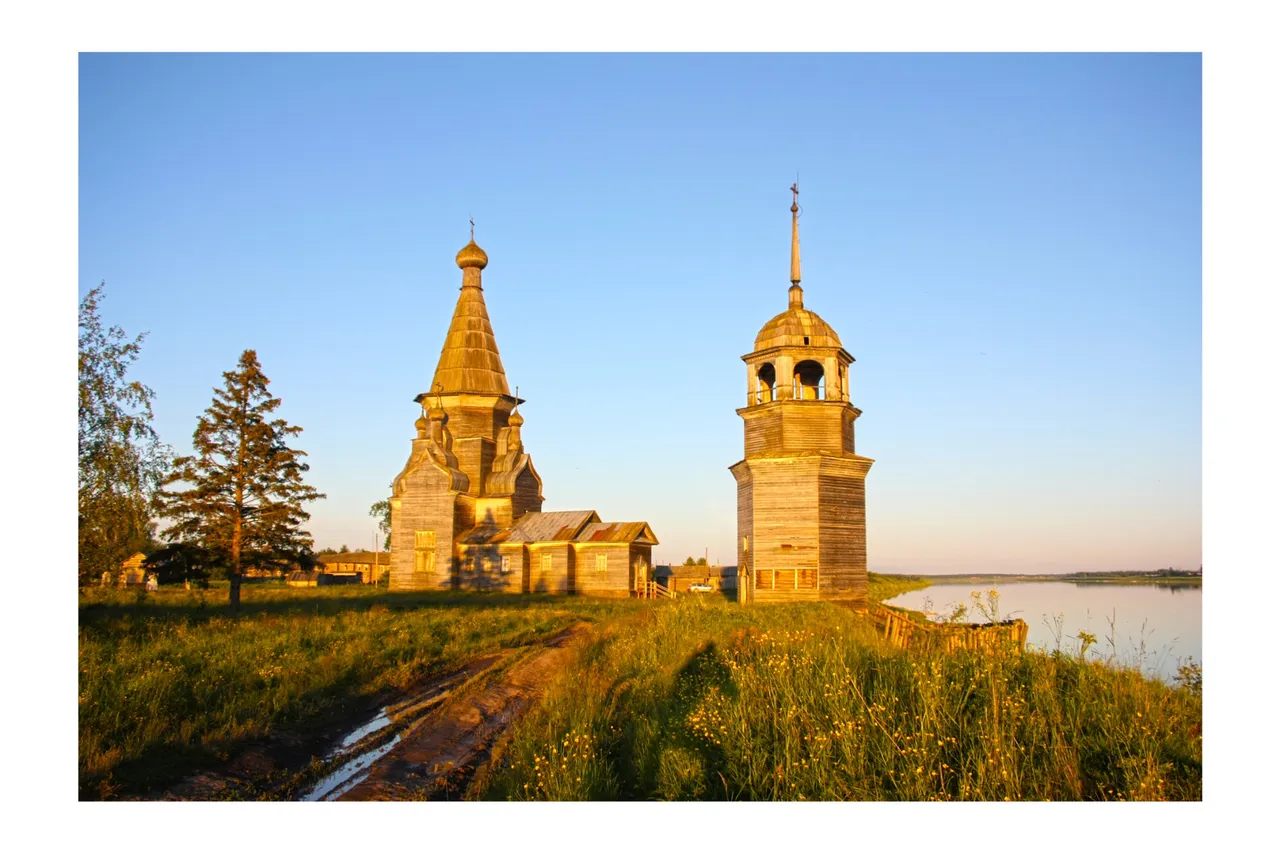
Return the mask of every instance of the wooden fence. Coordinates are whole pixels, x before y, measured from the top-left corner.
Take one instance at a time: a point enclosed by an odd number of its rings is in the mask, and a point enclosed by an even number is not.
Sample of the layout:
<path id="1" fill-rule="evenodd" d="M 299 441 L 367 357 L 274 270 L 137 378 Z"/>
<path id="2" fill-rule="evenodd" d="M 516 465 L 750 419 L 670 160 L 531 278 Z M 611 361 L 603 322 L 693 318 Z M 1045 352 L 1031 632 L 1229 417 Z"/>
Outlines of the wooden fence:
<path id="1" fill-rule="evenodd" d="M 1022 651 L 1029 631 L 1027 623 L 1020 619 L 1008 620 L 993 624 L 974 624 L 964 623 L 942 624 L 912 618 L 902 611 L 877 603 L 871 610 L 870 615 L 882 637 L 899 648 L 925 648 L 952 651 L 960 650 L 987 651 L 1004 648 Z"/>

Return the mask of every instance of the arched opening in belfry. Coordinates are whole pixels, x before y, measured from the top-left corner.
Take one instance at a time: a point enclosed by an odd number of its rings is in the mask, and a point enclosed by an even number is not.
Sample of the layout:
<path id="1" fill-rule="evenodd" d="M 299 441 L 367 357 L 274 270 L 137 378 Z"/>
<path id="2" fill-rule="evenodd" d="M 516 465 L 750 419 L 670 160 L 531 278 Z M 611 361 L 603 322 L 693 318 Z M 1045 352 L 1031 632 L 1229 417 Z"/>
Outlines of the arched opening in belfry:
<path id="1" fill-rule="evenodd" d="M 793 396 L 799 400 L 817 400 L 824 399 L 825 384 L 823 367 L 817 361 L 806 360 L 798 363 L 794 368 L 793 385 Z"/>
<path id="2" fill-rule="evenodd" d="M 773 364 L 767 363 L 760 367 L 757 373 L 756 403 L 770 402 L 775 399 L 776 373 Z"/>

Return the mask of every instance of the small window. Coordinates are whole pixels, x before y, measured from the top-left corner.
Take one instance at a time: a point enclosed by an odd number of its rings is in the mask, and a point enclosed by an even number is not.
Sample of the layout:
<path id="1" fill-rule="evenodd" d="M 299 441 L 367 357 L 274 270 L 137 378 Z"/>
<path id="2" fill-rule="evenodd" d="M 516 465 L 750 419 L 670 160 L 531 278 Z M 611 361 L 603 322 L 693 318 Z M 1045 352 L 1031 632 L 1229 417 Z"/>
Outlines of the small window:
<path id="1" fill-rule="evenodd" d="M 608 566 L 608 556 L 605 554 L 598 554 L 596 557 L 596 570 L 602 572 L 606 571 Z"/>
<path id="2" fill-rule="evenodd" d="M 809 336 L 805 336 L 803 339 L 804 343 L 806 346 L 810 344 L 810 340 Z"/>
<path id="3" fill-rule="evenodd" d="M 500 570 L 502 574 L 509 574 L 511 571 L 511 559 L 510 555 L 502 555 L 501 560 L 501 568 Z"/>
<path id="4" fill-rule="evenodd" d="M 543 554 L 541 561 L 541 570 L 544 572 L 549 572 L 552 568 L 552 554 Z"/>

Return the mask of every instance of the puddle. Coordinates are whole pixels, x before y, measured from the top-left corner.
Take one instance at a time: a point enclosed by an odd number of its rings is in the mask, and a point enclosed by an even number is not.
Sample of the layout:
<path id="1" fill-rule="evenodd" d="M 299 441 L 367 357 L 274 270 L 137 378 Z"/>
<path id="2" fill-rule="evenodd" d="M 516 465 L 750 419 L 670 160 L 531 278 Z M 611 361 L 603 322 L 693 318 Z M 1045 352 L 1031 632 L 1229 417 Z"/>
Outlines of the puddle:
<path id="1" fill-rule="evenodd" d="M 329 758 L 349 748 L 365 737 L 378 731 L 392 723 L 385 708 L 377 716 L 367 723 L 356 729 L 346 736 L 339 746 L 331 750 Z"/>
<path id="2" fill-rule="evenodd" d="M 305 801 L 332 801 L 363 780 L 367 775 L 372 764 L 385 755 L 400 742 L 400 736 L 396 735 L 391 740 L 368 752 L 358 755 L 321 780 L 306 794 L 301 799 Z M 390 722 L 388 720 L 371 730 L 376 731 Z"/>

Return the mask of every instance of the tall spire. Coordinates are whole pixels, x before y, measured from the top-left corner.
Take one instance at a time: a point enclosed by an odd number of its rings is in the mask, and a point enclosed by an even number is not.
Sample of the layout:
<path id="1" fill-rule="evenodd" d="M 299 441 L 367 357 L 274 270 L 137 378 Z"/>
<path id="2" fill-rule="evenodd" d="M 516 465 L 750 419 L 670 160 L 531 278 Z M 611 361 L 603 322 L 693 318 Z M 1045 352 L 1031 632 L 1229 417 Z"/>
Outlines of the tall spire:
<path id="1" fill-rule="evenodd" d="M 792 213 L 792 225 L 791 268 L 790 279 L 793 285 L 789 290 L 789 308 L 803 308 L 802 289 L 799 284 L 801 277 L 801 266 L 798 227 L 798 181 L 790 187 L 793 194 L 793 203 L 790 209 Z"/>
<path id="2" fill-rule="evenodd" d="M 474 221 L 472 221 L 472 240 L 457 254 L 456 262 L 463 272 L 462 286 L 431 386 L 434 394 L 470 393 L 510 395 L 509 389 L 484 300 L 481 284 L 481 272 L 488 264 L 487 254 L 474 242 Z"/>

